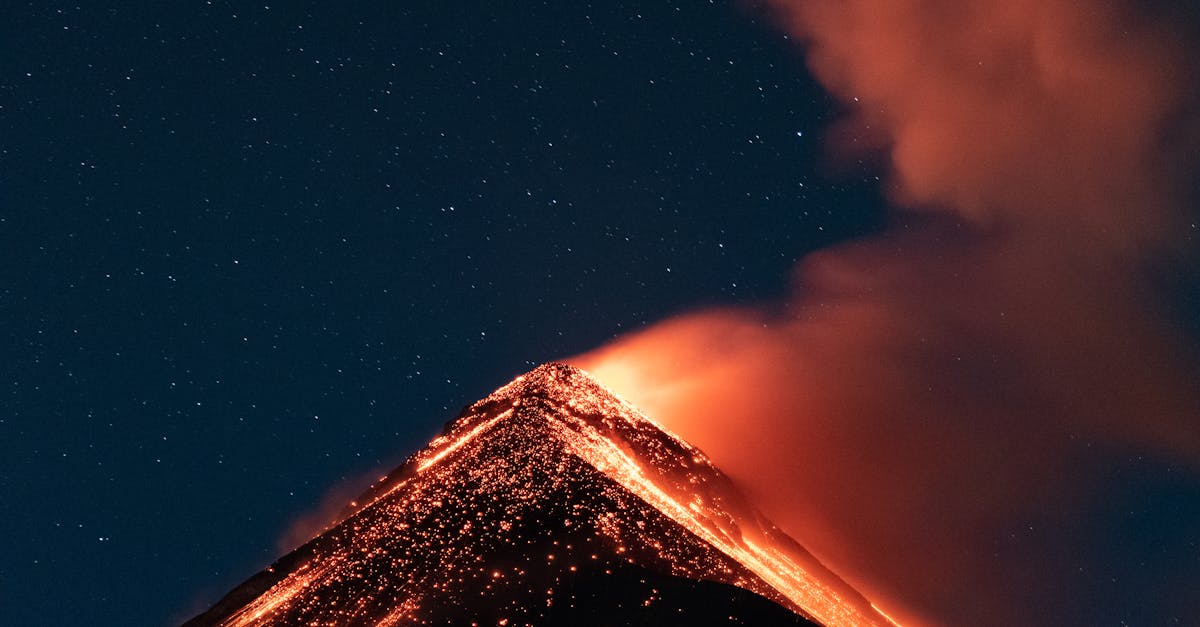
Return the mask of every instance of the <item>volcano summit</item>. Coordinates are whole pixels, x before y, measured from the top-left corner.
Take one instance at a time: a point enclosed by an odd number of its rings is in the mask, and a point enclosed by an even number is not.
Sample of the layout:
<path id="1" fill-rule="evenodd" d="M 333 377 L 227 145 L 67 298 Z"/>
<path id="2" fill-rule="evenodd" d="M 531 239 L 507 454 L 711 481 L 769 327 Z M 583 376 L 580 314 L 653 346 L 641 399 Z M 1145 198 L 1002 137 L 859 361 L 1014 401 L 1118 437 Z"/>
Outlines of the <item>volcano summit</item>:
<path id="1" fill-rule="evenodd" d="M 703 453 L 669 433 L 577 368 L 549 363 L 513 381 L 464 410 L 439 437 L 355 501 L 339 522 L 242 584 L 188 625 L 610 625 L 614 624 L 887 625 L 892 623 L 864 598 L 763 517 Z"/>

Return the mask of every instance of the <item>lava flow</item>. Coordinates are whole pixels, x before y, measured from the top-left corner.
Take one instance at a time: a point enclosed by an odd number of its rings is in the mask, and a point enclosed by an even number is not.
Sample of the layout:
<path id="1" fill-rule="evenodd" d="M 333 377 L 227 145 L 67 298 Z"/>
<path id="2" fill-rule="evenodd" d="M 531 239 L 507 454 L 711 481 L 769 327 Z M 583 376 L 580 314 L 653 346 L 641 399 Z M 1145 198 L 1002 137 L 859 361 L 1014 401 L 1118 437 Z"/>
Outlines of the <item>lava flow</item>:
<path id="1" fill-rule="evenodd" d="M 378 625 L 457 624 L 501 625 L 592 624 L 687 624 L 889 625 L 892 621 L 758 513 L 703 453 L 672 435 L 575 367 L 550 363 L 524 375 L 471 406 L 424 449 L 357 500 L 354 512 L 243 584 L 187 625 L 361 624 Z"/>

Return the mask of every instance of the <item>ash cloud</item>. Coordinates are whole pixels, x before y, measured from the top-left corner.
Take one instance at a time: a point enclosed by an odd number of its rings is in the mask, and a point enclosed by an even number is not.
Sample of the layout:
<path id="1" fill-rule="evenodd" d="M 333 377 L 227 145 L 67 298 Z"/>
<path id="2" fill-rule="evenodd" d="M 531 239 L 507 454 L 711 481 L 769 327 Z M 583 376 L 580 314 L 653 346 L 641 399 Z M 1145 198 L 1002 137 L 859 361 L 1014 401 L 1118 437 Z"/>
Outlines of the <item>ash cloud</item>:
<path id="1" fill-rule="evenodd" d="M 869 144 L 885 161 L 896 226 L 882 235 L 812 254 L 798 263 L 792 295 L 781 304 L 684 315 L 573 360 L 710 455 L 747 487 L 782 526 L 896 617 L 920 624 L 1040 625 L 1191 620 L 1200 569 L 1192 558 L 1200 534 L 1200 395 L 1193 335 L 1171 318 L 1148 270 L 1190 256 L 1197 138 L 1195 54 L 1169 6 L 1054 0 L 777 2 L 772 7 L 782 26 L 802 40 L 813 72 L 850 109 L 846 120 L 829 134 L 835 154 Z"/>

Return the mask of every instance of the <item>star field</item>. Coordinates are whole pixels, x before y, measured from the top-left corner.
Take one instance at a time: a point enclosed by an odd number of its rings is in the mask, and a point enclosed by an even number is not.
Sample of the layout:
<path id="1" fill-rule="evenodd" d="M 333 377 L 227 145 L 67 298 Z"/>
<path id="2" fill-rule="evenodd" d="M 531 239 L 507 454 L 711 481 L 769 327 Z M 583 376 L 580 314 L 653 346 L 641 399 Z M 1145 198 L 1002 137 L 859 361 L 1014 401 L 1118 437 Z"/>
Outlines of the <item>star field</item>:
<path id="1" fill-rule="evenodd" d="M 0 490 L 9 507 L 0 524 L 0 598 L 23 600 L 4 610 L 12 624 L 161 624 L 184 617 L 271 560 L 287 523 L 314 509 L 329 487 L 390 467 L 427 441 L 459 408 L 533 365 L 586 349 L 621 333 L 691 307 L 757 301 L 782 292 L 794 260 L 806 251 L 880 227 L 877 181 L 825 177 L 820 137 L 835 108 L 805 73 L 796 44 L 735 3 L 355 3 L 350 6 L 213 2 L 107 8 L 36 2 L 12 8 L 0 31 L 0 334 Z"/>

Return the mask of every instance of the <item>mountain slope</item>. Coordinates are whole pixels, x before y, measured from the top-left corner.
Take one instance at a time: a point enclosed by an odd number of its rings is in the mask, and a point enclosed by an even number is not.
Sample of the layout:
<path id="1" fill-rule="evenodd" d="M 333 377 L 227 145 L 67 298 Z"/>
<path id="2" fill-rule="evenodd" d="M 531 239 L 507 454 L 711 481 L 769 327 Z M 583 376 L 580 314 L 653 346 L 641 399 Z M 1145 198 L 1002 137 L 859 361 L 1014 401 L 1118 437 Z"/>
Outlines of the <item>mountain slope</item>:
<path id="1" fill-rule="evenodd" d="M 707 624 L 805 624 L 798 614 L 827 625 L 884 625 L 889 622 L 862 597 L 761 516 L 701 452 L 668 433 L 577 368 L 550 363 L 526 374 L 466 409 L 440 436 L 356 502 L 356 509 L 314 539 L 237 588 L 190 625 L 329 624 L 655 624 L 655 619 Z"/>

